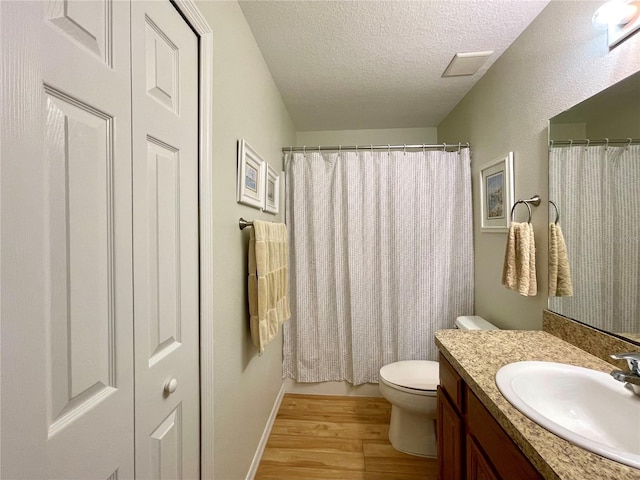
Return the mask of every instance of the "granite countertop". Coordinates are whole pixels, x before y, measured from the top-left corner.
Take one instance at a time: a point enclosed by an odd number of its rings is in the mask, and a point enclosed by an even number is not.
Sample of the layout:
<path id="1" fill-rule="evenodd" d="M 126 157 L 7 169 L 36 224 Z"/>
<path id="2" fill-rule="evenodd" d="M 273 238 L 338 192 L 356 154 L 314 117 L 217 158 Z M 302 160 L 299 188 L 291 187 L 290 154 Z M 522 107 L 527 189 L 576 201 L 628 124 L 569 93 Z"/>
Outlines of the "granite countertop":
<path id="1" fill-rule="evenodd" d="M 499 391 L 495 382 L 495 374 L 502 366 L 516 361 L 531 360 L 551 361 L 570 364 L 607 372 L 613 369 L 612 365 L 546 332 L 540 331 L 476 331 L 443 330 L 436 332 L 435 341 L 442 354 L 447 358 L 472 390 L 532 463 L 546 479 L 577 480 L 615 479 L 620 480 L 640 479 L 640 470 L 613 461 L 587 451 L 570 443 L 551 433 L 526 417 L 513 407 Z M 621 426 L 621 428 L 639 428 L 638 425 Z"/>

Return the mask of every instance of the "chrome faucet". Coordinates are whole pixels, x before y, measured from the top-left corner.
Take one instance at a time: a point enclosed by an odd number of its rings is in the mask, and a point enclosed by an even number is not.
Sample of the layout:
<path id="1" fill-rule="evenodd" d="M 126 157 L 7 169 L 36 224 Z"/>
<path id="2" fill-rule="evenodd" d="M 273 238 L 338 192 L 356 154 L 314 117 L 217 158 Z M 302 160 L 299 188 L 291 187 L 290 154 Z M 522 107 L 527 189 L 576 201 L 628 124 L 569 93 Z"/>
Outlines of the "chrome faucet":
<path id="1" fill-rule="evenodd" d="M 636 352 L 631 352 L 627 353 L 612 354 L 610 358 L 617 360 L 626 360 L 629 367 L 630 372 L 626 372 L 621 370 L 614 370 L 611 372 L 611 376 L 618 381 L 625 382 L 627 387 L 628 388 L 632 389 L 635 394 L 640 395 L 640 353 Z"/>

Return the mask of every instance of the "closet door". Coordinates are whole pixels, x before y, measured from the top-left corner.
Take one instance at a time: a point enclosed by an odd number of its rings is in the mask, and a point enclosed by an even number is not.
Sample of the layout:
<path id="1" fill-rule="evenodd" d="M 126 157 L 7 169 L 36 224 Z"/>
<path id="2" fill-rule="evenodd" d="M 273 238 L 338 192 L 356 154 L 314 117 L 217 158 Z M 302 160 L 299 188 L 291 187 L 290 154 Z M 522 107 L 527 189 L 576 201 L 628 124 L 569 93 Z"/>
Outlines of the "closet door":
<path id="1" fill-rule="evenodd" d="M 1 205 L 2 225 L 1 292 L 2 296 L 2 478 L 105 479 L 133 478 L 133 351 L 130 75 L 129 3 L 109 0 L 91 1 L 53 0 L 45 2 L 0 2 L 3 60 Z"/>
<path id="2" fill-rule="evenodd" d="M 199 477 L 199 310 L 198 227 L 198 39 L 170 2 L 133 1 L 132 6 L 132 50 L 134 245 L 135 373 L 136 477 L 140 479 L 195 479 Z"/>

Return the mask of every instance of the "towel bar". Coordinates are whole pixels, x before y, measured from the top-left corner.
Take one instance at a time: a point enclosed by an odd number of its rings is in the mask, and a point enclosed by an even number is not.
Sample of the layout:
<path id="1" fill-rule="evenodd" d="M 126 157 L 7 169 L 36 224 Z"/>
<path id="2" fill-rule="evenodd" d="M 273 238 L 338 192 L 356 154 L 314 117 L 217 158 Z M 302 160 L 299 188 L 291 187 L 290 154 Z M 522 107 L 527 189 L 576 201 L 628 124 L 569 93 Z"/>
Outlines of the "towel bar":
<path id="1" fill-rule="evenodd" d="M 248 221 L 241 217 L 239 220 L 239 226 L 240 230 L 243 230 L 248 227 L 252 227 L 253 225 L 253 221 Z"/>

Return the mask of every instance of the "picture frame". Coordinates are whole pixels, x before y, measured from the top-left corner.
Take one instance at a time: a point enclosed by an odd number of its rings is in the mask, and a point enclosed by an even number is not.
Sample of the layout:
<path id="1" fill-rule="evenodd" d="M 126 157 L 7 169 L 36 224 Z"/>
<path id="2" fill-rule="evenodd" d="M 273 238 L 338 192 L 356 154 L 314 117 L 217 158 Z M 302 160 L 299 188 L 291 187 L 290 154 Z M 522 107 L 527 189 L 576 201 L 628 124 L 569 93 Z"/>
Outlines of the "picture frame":
<path id="1" fill-rule="evenodd" d="M 249 206 L 260 209 L 264 208 L 265 170 L 265 160 L 243 139 L 238 141 L 237 178 L 237 202 Z"/>
<path id="2" fill-rule="evenodd" d="M 279 213 L 280 185 L 280 177 L 278 173 L 271 165 L 267 164 L 267 169 L 265 177 L 264 200 L 264 206 L 263 210 L 268 213 L 274 214 L 274 215 Z"/>
<path id="3" fill-rule="evenodd" d="M 512 151 L 481 166 L 479 173 L 480 187 L 480 199 L 481 231 L 499 233 L 508 231 L 510 220 L 510 212 L 514 202 L 513 156 Z"/>

